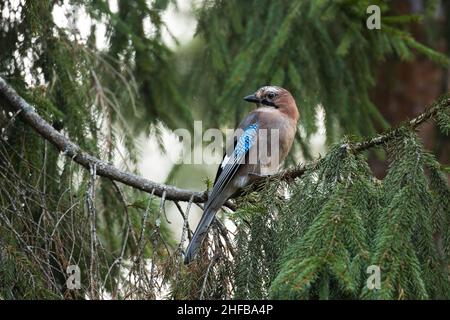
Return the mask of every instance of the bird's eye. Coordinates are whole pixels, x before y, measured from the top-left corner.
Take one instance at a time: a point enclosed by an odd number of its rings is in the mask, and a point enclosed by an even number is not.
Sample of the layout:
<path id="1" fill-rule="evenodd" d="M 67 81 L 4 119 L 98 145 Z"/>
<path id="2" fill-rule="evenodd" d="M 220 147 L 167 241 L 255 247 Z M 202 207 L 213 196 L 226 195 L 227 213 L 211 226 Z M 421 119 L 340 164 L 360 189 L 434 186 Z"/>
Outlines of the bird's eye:
<path id="1" fill-rule="evenodd" d="M 275 98 L 275 93 L 271 92 L 270 91 L 267 95 L 267 98 L 271 100 L 274 98 Z"/>

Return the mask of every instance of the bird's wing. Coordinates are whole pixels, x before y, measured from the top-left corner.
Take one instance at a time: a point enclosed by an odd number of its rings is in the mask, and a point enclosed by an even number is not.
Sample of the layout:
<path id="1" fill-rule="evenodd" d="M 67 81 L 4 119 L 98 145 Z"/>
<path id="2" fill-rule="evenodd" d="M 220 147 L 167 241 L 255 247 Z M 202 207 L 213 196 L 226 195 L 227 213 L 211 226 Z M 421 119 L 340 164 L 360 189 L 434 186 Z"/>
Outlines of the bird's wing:
<path id="1" fill-rule="evenodd" d="M 233 178 L 240 167 L 243 163 L 246 155 L 255 143 L 257 138 L 259 125 L 257 121 L 256 121 L 243 128 L 242 134 L 238 137 L 235 138 L 233 150 L 225 155 L 218 170 L 212 192 L 209 197 L 212 202 L 222 192 Z"/>
<path id="2" fill-rule="evenodd" d="M 224 204 L 228 197 L 229 190 L 227 188 L 232 180 L 235 176 L 238 170 L 243 163 L 246 155 L 256 142 L 258 132 L 259 124 L 257 116 L 252 112 L 241 124 L 238 128 L 243 130 L 241 135 L 237 135 L 231 150 L 226 153 L 218 170 L 213 188 L 204 209 L 204 212 L 198 225 L 186 250 L 185 257 L 185 264 L 190 263 L 195 256 L 201 244 L 205 237 L 218 209 Z"/>
<path id="3" fill-rule="evenodd" d="M 223 169 L 223 164 L 229 161 L 229 156 L 225 150 L 223 157 L 222 156 L 221 166 L 220 164 L 217 170 L 214 182 L 213 186 L 214 185 L 216 184 L 218 179 L 220 176 Z M 237 143 L 237 137 L 235 136 L 233 140 L 233 151 L 236 147 Z"/>
<path id="4" fill-rule="evenodd" d="M 233 144 L 227 147 L 224 153 L 221 163 L 218 168 L 216 174 L 214 184 L 215 186 L 226 164 L 229 160 L 231 155 L 236 148 L 238 143 L 239 138 L 244 134 L 239 135 L 239 129 L 243 133 L 248 127 L 254 124 L 259 124 L 259 118 L 257 112 L 254 111 L 249 114 L 243 120 L 238 126 L 234 134 L 233 140 Z"/>

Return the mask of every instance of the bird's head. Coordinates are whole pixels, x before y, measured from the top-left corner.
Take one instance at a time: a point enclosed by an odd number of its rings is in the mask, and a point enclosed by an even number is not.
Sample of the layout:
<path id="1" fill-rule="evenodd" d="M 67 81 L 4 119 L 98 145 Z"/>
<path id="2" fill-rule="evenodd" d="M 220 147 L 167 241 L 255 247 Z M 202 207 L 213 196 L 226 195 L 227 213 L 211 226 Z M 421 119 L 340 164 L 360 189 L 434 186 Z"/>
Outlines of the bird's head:
<path id="1" fill-rule="evenodd" d="M 287 115 L 296 121 L 298 120 L 299 115 L 297 106 L 293 97 L 290 92 L 283 88 L 275 86 L 264 86 L 257 90 L 254 94 L 244 97 L 245 101 L 256 103 L 258 107 L 269 107 L 277 109 L 281 112 Z"/>

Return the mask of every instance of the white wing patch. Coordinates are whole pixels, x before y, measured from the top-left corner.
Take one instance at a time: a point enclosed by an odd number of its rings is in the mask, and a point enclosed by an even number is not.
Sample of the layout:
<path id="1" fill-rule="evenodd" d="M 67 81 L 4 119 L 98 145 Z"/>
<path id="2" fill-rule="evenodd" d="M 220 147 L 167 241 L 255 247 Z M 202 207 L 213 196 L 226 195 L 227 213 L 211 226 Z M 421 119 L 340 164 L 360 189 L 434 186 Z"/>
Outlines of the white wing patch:
<path id="1" fill-rule="evenodd" d="M 229 161 L 231 157 L 232 156 L 226 155 L 225 156 L 222 162 L 221 167 L 223 169 Z"/>

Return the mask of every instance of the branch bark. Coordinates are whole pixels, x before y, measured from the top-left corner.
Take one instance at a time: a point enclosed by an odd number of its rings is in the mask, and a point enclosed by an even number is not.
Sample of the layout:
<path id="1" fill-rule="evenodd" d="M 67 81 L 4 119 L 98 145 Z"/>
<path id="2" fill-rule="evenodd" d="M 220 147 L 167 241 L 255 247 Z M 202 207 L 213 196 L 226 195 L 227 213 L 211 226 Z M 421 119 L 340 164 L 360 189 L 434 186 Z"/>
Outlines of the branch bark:
<path id="1" fill-rule="evenodd" d="M 0 77 L 0 94 L 8 103 L 12 109 L 18 113 L 20 118 L 31 127 L 45 139 L 52 143 L 58 150 L 71 159 L 89 170 L 92 166 L 96 166 L 96 174 L 124 184 L 129 186 L 155 195 L 161 197 L 165 194 L 165 200 L 201 203 L 206 201 L 208 197 L 207 191 L 199 192 L 183 189 L 170 185 L 157 183 L 135 174 L 120 170 L 114 166 L 99 159 L 85 152 L 77 145 L 71 141 L 65 136 L 56 130 L 37 113 L 35 109 L 20 96 L 16 92 L 4 79 Z M 354 152 L 359 152 L 384 143 L 396 136 L 399 132 L 399 128 L 396 128 L 362 142 L 353 144 L 351 147 Z M 407 125 L 415 128 L 435 115 L 439 109 L 448 107 L 450 104 L 450 99 L 446 98 L 439 101 L 428 108 L 421 115 L 402 125 Z M 291 180 L 301 176 L 305 171 L 314 167 L 317 163 L 317 160 L 307 165 L 302 165 L 282 171 L 278 175 L 284 180 Z M 234 204 L 229 201 L 225 205 L 231 209 L 235 209 Z"/>
<path id="2" fill-rule="evenodd" d="M 161 197 L 165 191 L 167 200 L 189 201 L 193 196 L 193 201 L 199 203 L 207 201 L 207 192 L 196 192 L 189 190 L 179 188 L 169 185 L 157 183 L 135 174 L 120 170 L 114 166 L 103 161 L 81 150 L 81 148 L 55 129 L 38 114 L 33 107 L 24 100 L 12 87 L 8 85 L 4 79 L 0 77 L 0 94 L 9 104 L 12 109 L 19 112 L 20 119 L 29 125 L 45 139 L 52 143 L 55 147 L 65 155 L 84 167 L 88 170 L 91 166 L 95 165 L 97 175 L 111 179 L 140 190 L 150 193 L 154 192 L 156 196 Z"/>

